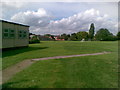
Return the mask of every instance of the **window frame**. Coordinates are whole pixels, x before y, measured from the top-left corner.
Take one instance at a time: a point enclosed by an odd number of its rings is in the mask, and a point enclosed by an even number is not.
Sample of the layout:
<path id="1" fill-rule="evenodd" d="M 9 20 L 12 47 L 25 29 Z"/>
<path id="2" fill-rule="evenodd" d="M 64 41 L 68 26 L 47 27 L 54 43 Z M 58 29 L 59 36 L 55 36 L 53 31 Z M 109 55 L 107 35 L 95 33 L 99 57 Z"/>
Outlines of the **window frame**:
<path id="1" fill-rule="evenodd" d="M 9 29 L 7 28 L 3 29 L 3 37 L 4 38 L 9 38 Z M 8 34 L 8 36 L 5 36 L 4 34 Z M 4 30 L 8 30 L 7 32 Z"/>
<path id="2" fill-rule="evenodd" d="M 15 30 L 11 29 L 9 29 L 9 38 L 13 38 L 15 38 L 15 34 Z M 14 36 L 12 37 L 11 36 L 12 33 Z M 14 30 L 13 31 L 13 32 L 10 31 Z"/>
<path id="3" fill-rule="evenodd" d="M 10 28 L 6 28 L 2 30 L 4 31 L 3 32 L 2 35 L 3 33 L 3 38 L 7 39 L 5 38 L 7 38 L 11 39 L 12 37 L 12 39 L 15 38 L 15 30 Z M 8 34 L 8 36 L 5 36 L 5 34 Z M 13 37 L 10 35 L 13 34 Z M 5 30 L 9 30 L 7 32 Z M 13 30 L 13 32 L 10 31 Z"/>
<path id="4" fill-rule="evenodd" d="M 27 31 L 23 30 L 18 30 L 18 38 L 21 39 L 26 39 L 27 37 Z M 21 38 L 20 36 L 21 34 Z"/>
<path id="5" fill-rule="evenodd" d="M 23 38 L 27 38 L 27 31 L 24 30 L 23 33 Z"/>

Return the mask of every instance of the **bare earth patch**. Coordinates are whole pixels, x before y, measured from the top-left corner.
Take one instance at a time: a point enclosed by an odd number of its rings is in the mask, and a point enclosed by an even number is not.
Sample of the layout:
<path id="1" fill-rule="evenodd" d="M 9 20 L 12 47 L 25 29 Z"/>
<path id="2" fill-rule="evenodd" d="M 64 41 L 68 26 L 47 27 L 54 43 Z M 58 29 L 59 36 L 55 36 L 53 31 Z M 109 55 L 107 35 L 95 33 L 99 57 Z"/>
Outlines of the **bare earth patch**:
<path id="1" fill-rule="evenodd" d="M 65 58 L 74 57 L 85 56 L 98 55 L 110 53 L 111 52 L 100 52 L 102 53 L 97 53 L 87 54 L 73 55 L 61 56 L 49 57 L 43 58 L 39 58 L 35 59 L 25 60 L 13 66 L 3 70 L 2 73 L 2 77 L 3 75 L 2 79 L 2 83 L 8 82 L 6 81 L 9 80 L 11 77 L 12 79 L 12 75 L 13 77 L 16 73 L 21 71 L 35 62 L 41 60 L 55 59 Z"/>

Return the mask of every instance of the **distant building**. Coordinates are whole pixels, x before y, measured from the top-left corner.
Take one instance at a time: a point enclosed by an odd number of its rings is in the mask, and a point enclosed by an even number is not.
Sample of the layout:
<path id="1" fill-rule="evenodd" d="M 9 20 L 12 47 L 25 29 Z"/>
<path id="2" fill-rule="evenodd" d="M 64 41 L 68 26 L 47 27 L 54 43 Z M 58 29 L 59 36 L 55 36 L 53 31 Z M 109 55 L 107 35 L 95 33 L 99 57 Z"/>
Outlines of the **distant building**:
<path id="1" fill-rule="evenodd" d="M 53 39 L 48 36 L 40 35 L 39 34 L 39 39 L 42 41 L 53 41 Z"/>
<path id="2" fill-rule="evenodd" d="M 1 20 L 0 19 L 0 23 L 2 23 L 2 48 L 6 48 L 19 47 L 28 46 L 29 42 L 29 26 L 25 25 L 12 22 Z"/>

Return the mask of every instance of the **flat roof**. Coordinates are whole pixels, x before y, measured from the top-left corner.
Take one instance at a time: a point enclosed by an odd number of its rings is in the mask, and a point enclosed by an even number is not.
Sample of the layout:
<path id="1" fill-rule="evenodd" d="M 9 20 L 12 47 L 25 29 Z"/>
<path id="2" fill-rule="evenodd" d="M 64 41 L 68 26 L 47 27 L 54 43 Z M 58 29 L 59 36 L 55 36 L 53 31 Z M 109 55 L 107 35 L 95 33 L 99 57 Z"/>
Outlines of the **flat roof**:
<path id="1" fill-rule="evenodd" d="M 9 21 L 4 20 L 0 20 L 0 22 L 4 22 L 14 24 L 23 26 L 30 27 L 30 26 L 22 24 Z"/>

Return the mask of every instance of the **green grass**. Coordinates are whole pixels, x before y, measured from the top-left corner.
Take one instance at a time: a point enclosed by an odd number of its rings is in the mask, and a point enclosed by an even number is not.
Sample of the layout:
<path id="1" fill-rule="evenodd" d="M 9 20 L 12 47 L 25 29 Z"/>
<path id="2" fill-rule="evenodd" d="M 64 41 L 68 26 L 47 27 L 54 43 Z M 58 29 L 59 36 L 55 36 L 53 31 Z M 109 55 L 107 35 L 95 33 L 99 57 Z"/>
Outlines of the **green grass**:
<path id="1" fill-rule="evenodd" d="M 95 56 L 90 56 L 78 57 L 62 59 L 51 60 L 39 61 L 35 63 L 31 66 L 27 68 L 21 72 L 17 73 L 13 78 L 3 85 L 4 88 L 117 88 L 118 75 L 117 72 L 117 55 L 116 53 L 112 53 L 110 54 L 101 55 Z"/>
<path id="2" fill-rule="evenodd" d="M 36 58 L 47 57 L 54 56 L 69 55 L 80 54 L 91 53 L 107 51 L 116 52 L 117 47 L 117 45 L 118 47 L 117 42 L 88 42 L 72 41 L 44 41 L 39 44 L 30 44 L 28 48 L 23 48 L 15 50 L 4 51 L 2 54 L 3 54 L 2 63 L 2 69 L 4 69 L 13 65 L 22 61 L 26 59 L 31 59 Z"/>
<path id="3" fill-rule="evenodd" d="M 8 67 L 12 65 L 25 59 L 31 58 L 35 58 L 53 56 L 69 55 L 73 54 L 92 53 L 105 51 L 109 51 L 112 53 L 108 54 L 93 56 L 88 56 L 69 58 L 61 59 L 47 60 L 43 61 L 39 61 L 35 63 L 29 67 L 18 73 L 6 83 L 2 85 L 5 88 L 117 88 L 118 76 L 118 67 L 117 69 L 118 61 L 118 42 L 85 42 L 71 41 L 63 42 L 65 41 L 57 42 L 52 41 L 50 42 L 43 42 L 40 44 L 34 44 L 29 46 L 31 47 L 24 49 L 18 50 L 14 50 L 14 52 L 10 51 L 6 52 L 6 56 L 4 55 L 3 64 L 8 63 L 7 67 L 5 64 L 4 68 Z M 8 52 L 10 52 L 12 53 L 8 53 Z M 11 64 L 10 62 L 11 59 Z"/>

